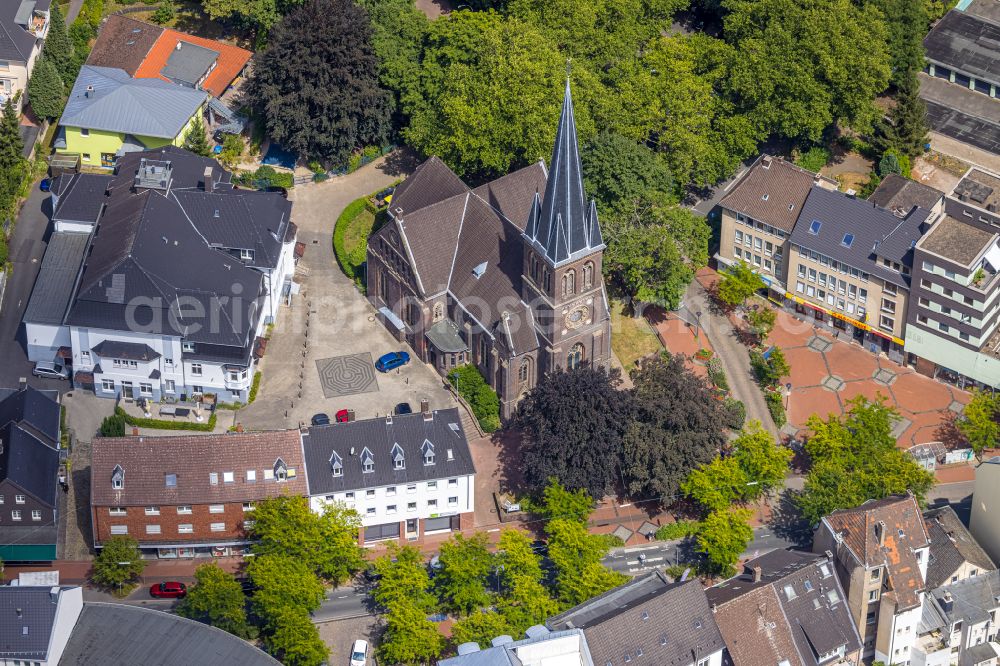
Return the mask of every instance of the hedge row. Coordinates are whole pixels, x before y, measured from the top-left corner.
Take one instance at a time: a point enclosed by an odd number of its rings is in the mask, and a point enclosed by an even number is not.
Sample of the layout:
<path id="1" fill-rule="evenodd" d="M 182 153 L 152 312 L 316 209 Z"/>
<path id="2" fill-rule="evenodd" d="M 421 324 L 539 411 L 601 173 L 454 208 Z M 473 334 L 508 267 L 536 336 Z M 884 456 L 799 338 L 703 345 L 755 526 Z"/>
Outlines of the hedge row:
<path id="1" fill-rule="evenodd" d="M 171 421 L 159 419 L 134 417 L 126 413 L 124 409 L 118 406 L 115 411 L 116 415 L 123 417 L 125 421 L 129 426 L 152 429 L 163 430 L 186 430 L 204 432 L 210 432 L 214 431 L 217 421 L 217 417 L 215 413 L 211 414 L 207 422 L 201 423 L 195 423 L 183 421 Z"/>

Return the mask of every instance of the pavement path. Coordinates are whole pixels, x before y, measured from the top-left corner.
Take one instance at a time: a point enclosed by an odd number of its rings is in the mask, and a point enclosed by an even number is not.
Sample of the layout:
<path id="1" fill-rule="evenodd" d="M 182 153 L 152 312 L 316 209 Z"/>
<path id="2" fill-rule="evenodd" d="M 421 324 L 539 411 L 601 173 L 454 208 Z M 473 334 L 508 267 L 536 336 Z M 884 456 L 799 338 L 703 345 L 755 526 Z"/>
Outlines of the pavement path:
<path id="1" fill-rule="evenodd" d="M 65 11 L 65 21 L 67 25 L 72 24 L 81 10 L 83 4 L 83 0 L 70 0 L 69 7 Z"/>

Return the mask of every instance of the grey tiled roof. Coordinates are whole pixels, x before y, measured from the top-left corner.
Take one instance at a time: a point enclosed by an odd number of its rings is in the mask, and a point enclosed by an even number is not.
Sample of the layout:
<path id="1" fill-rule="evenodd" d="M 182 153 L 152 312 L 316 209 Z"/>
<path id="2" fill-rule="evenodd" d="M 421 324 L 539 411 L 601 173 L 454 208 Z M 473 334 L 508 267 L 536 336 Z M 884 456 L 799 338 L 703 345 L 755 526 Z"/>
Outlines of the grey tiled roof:
<path id="1" fill-rule="evenodd" d="M 0 59 L 18 61 L 26 63 L 30 57 L 36 41 L 35 36 L 25 30 L 14 21 L 22 3 L 18 0 L 6 0 L 0 4 Z"/>
<path id="2" fill-rule="evenodd" d="M 5 618 L 0 624 L 0 657 L 10 660 L 37 661 L 44 661 L 48 651 L 51 634 L 55 623 L 57 606 L 50 598 L 50 587 L 38 587 L 2 586 L 0 590 L 0 617 Z"/>
<path id="3" fill-rule="evenodd" d="M 279 662 L 251 644 L 215 627 L 162 611 L 118 604 L 86 602 L 59 663 L 67 666 L 78 664 L 142 664 L 146 666 L 188 666 L 195 664 L 211 663 L 220 666 L 279 666 Z"/>
<path id="4" fill-rule="evenodd" d="M 930 211 L 943 197 L 944 193 L 923 183 L 895 174 L 889 174 L 881 182 L 875 191 L 868 197 L 867 201 L 892 211 L 898 215 L 907 213 L 914 207 L 920 207 Z"/>
<path id="5" fill-rule="evenodd" d="M 144 343 L 137 343 L 108 340 L 104 340 L 91 349 L 97 355 L 103 358 L 143 361 L 150 361 L 159 358 L 161 355 Z"/>
<path id="6" fill-rule="evenodd" d="M 392 485 L 398 485 L 474 474 L 475 470 L 458 408 L 433 411 L 431 420 L 419 413 L 381 418 L 368 419 L 311 428 L 302 438 L 310 496 Z M 366 449 L 372 453 L 375 471 L 364 473 L 362 467 L 362 455 Z M 404 457 L 405 469 L 394 469 L 394 450 L 398 444 Z M 424 465 L 425 441 L 433 444 L 434 464 Z M 331 462 L 335 452 L 344 468 L 342 476 L 333 476 Z M 448 460 L 449 449 L 454 457 Z"/>
<path id="7" fill-rule="evenodd" d="M 924 521 L 930 537 L 930 553 L 926 577 L 927 587 L 932 589 L 950 582 L 952 576 L 966 561 L 983 572 L 997 568 L 988 555 L 973 537 L 950 506 L 924 511 Z"/>
<path id="8" fill-rule="evenodd" d="M 925 596 L 920 629 L 921 634 L 961 620 L 971 623 L 983 622 L 990 619 L 990 609 L 997 607 L 996 597 L 1000 596 L 1000 572 L 992 571 L 930 590 Z M 951 601 L 950 609 L 945 599 L 946 595 L 950 595 Z"/>
<path id="9" fill-rule="evenodd" d="M 88 235 L 83 233 L 56 232 L 51 235 L 23 317 L 24 322 L 44 324 L 62 324 L 72 297 L 74 288 L 89 240 Z"/>
<path id="10" fill-rule="evenodd" d="M 164 30 L 162 27 L 136 20 L 123 15 L 113 14 L 105 19 L 87 60 L 87 65 L 116 68 L 126 71 L 129 75 L 134 75 L 150 50 Z"/>
<path id="11" fill-rule="evenodd" d="M 59 221 L 84 222 L 94 224 L 97 220 L 104 204 L 107 200 L 106 193 L 107 187 L 114 177 L 108 174 L 77 173 L 79 174 L 64 174 L 58 177 L 58 203 L 53 214 L 53 219 Z"/>
<path id="12" fill-rule="evenodd" d="M 189 120 L 207 99 L 207 93 L 158 79 L 134 79 L 121 69 L 84 65 L 76 79 L 60 121 L 60 125 L 171 139 L 177 136 Z"/>
<path id="13" fill-rule="evenodd" d="M 189 42 L 179 41 L 177 47 L 172 50 L 165 66 L 161 71 L 162 75 L 177 82 L 188 84 L 192 87 L 207 73 L 209 69 L 217 60 L 220 52 Z"/>

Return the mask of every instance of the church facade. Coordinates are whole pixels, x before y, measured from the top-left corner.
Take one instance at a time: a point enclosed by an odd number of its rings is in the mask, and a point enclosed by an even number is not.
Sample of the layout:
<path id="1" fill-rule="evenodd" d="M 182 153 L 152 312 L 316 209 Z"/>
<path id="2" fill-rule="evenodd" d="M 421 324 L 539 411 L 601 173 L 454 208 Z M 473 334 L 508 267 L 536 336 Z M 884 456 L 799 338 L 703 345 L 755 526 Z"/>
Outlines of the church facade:
<path id="1" fill-rule="evenodd" d="M 603 240 L 594 201 L 586 201 L 570 88 L 568 81 L 550 166 L 540 161 L 476 188 L 470 188 L 436 156 L 424 162 L 396 190 L 389 208 L 389 221 L 370 237 L 367 254 L 367 294 L 386 327 L 443 375 L 462 364 L 474 364 L 500 397 L 502 419 L 511 418 L 521 397 L 537 383 L 539 377 L 558 368 L 572 369 L 584 363 L 607 367 L 610 360 L 610 315 L 602 275 Z"/>

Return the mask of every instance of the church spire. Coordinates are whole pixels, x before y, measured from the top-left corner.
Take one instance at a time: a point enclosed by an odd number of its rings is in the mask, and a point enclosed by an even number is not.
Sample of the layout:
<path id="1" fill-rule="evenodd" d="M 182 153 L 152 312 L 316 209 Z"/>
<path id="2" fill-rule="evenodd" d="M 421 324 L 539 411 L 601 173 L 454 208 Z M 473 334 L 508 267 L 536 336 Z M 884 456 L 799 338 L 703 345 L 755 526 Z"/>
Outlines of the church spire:
<path id="1" fill-rule="evenodd" d="M 567 77 L 564 99 L 549 171 L 544 198 L 539 208 L 536 196 L 525 233 L 528 240 L 537 247 L 552 264 L 557 265 L 584 256 L 602 248 L 603 244 L 595 209 L 587 206 L 583 185 L 582 173 L 569 77 Z"/>

